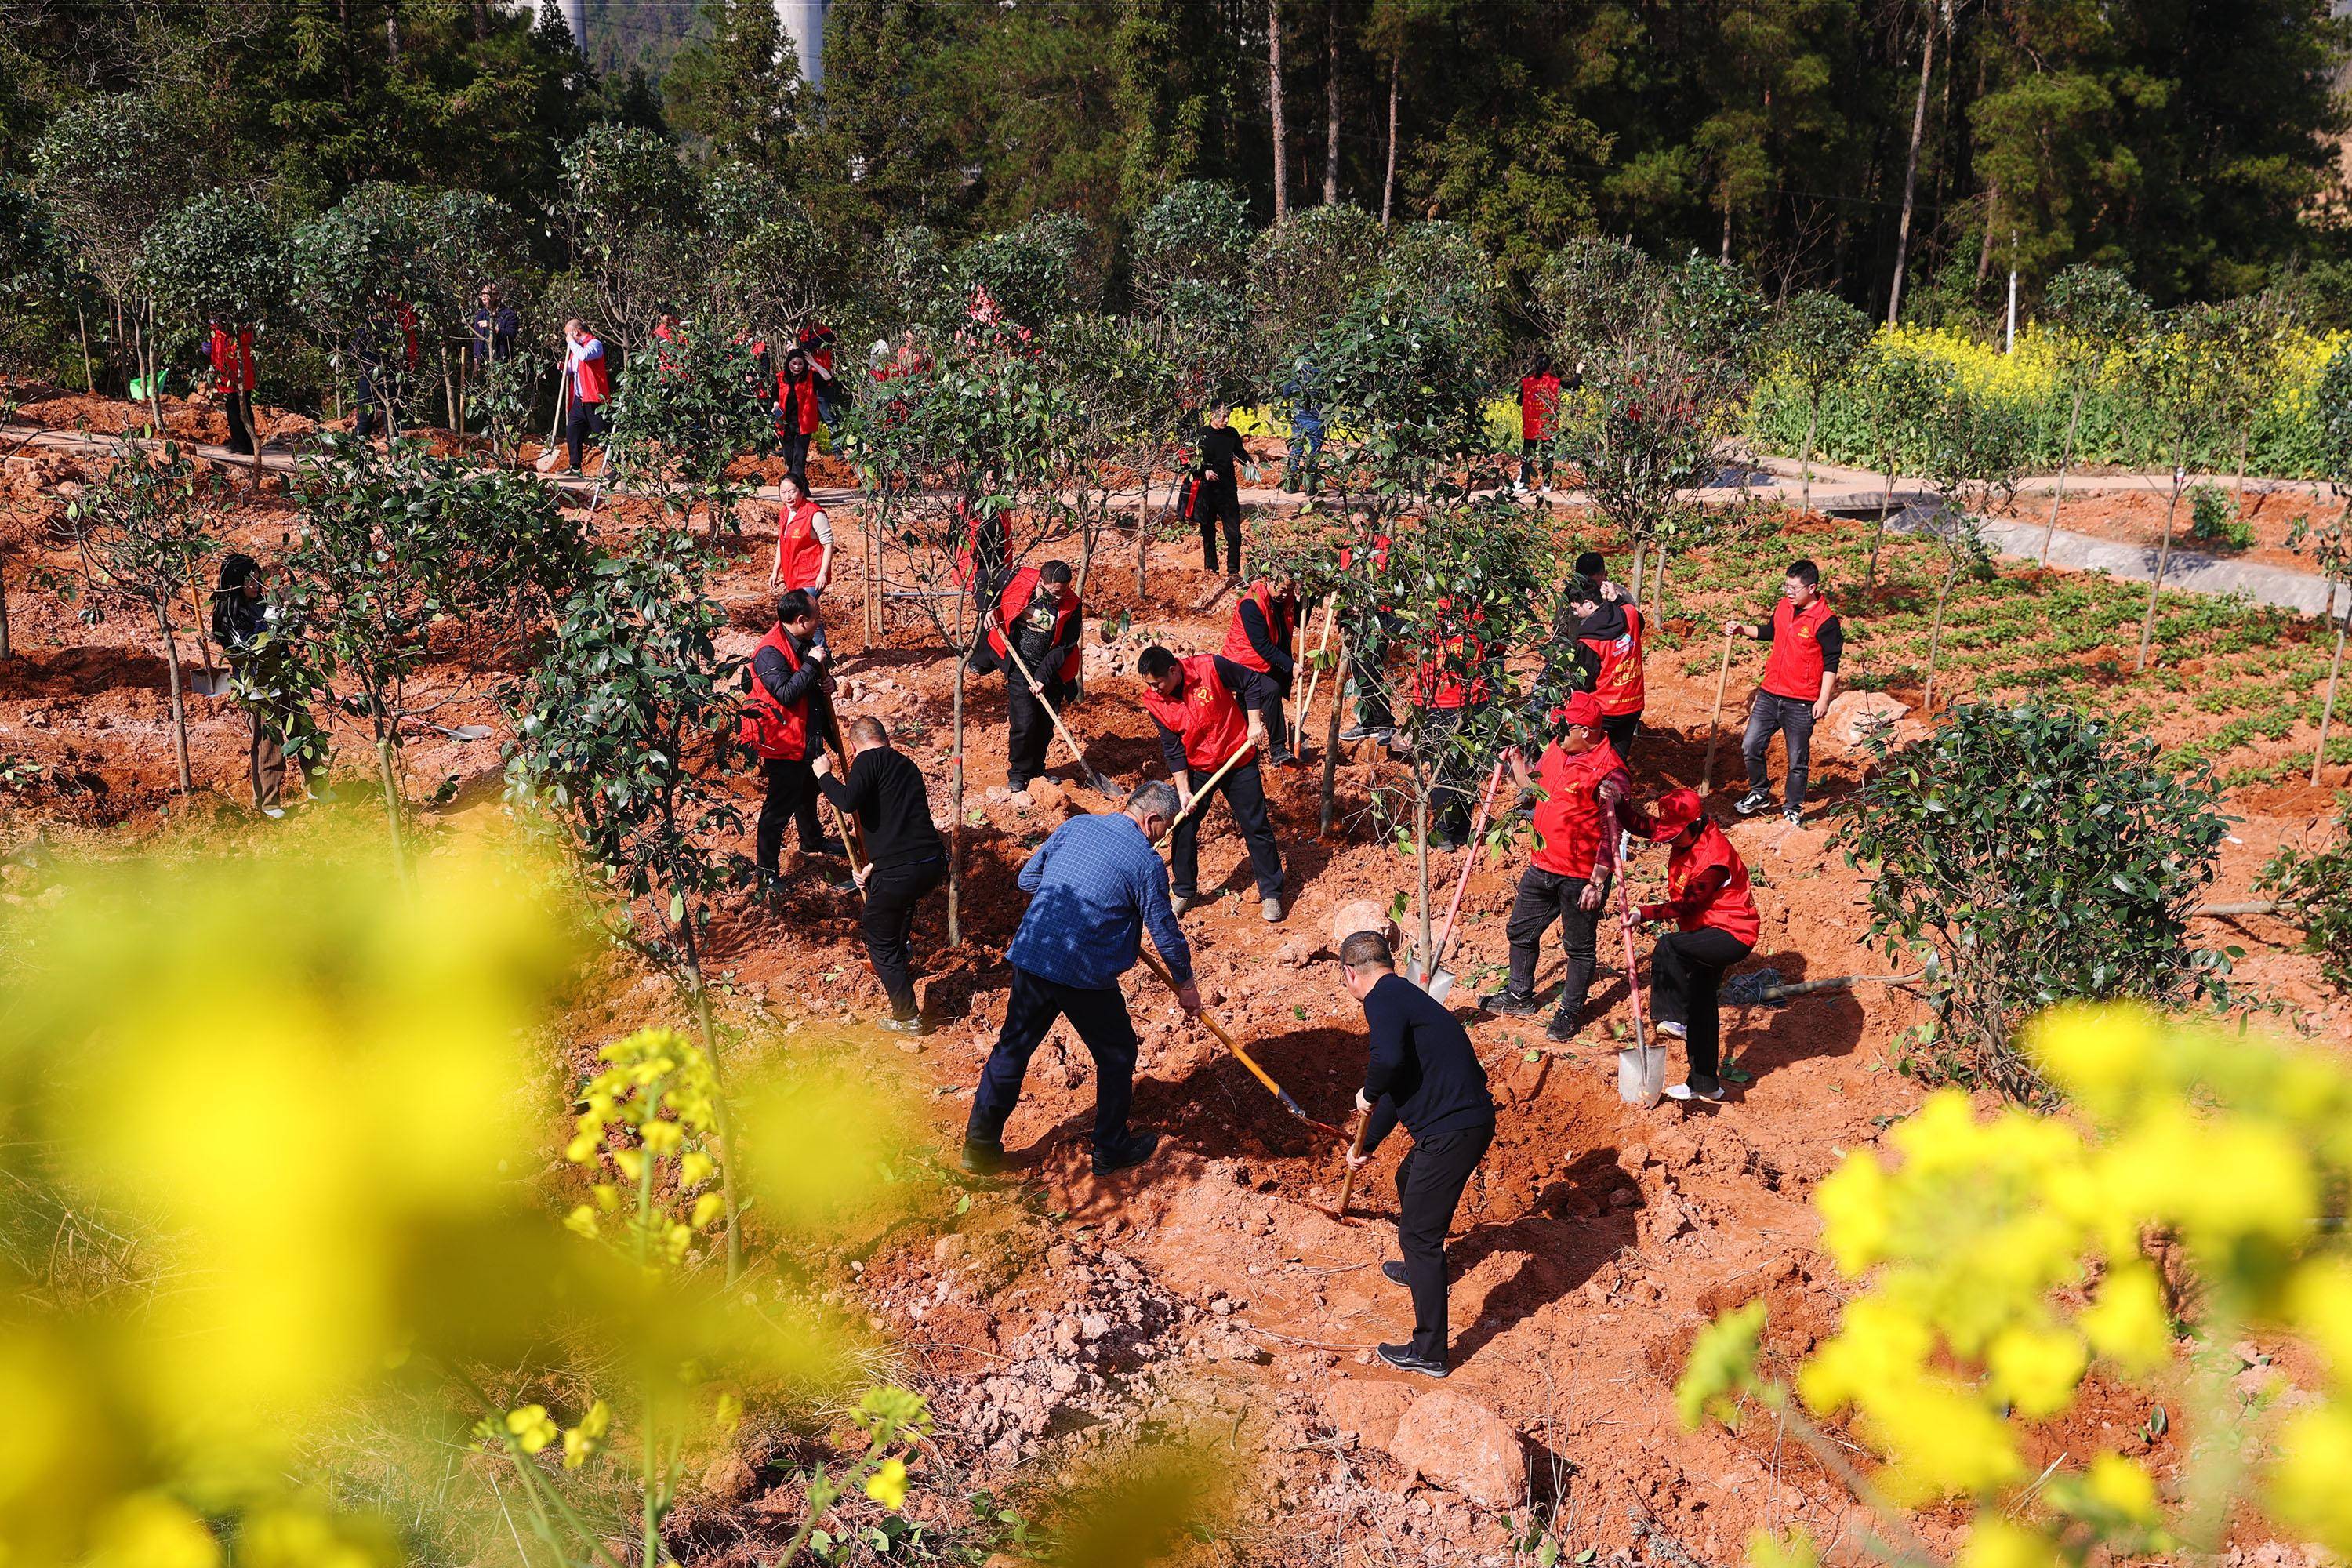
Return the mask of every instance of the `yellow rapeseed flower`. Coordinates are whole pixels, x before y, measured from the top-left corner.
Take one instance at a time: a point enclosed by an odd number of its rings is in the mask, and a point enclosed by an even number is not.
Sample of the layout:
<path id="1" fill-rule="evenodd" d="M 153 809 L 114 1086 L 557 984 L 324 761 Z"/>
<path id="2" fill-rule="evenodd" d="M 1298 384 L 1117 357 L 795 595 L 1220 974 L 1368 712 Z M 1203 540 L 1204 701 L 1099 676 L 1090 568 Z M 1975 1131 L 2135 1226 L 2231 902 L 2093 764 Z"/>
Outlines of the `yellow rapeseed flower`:
<path id="1" fill-rule="evenodd" d="M 1817 1185 L 1813 1203 L 1822 1217 L 1822 1241 L 1843 1273 L 1857 1279 L 1885 1256 L 1893 1226 L 1888 1174 L 1873 1152 L 1864 1152 L 1853 1155 Z"/>
<path id="2" fill-rule="evenodd" d="M 2122 1516 L 2140 1524 L 2153 1526 L 2158 1521 L 2158 1496 L 2155 1481 L 2147 1469 L 2136 1462 L 2113 1453 L 2103 1453 L 2094 1458 L 2084 1479 L 2085 1490 L 2093 1498 Z"/>
<path id="3" fill-rule="evenodd" d="M 716 1421 L 722 1432 L 731 1435 L 740 1427 L 744 1415 L 744 1405 L 739 1395 L 730 1391 L 721 1393 L 718 1398 L 716 1409 Z"/>
<path id="4" fill-rule="evenodd" d="M 889 1510 L 898 1510 L 903 1507 L 908 1489 L 908 1469 L 903 1460 L 894 1458 L 885 1461 L 868 1476 L 864 1488 L 866 1496 Z"/>
<path id="5" fill-rule="evenodd" d="M 585 1204 L 574 1206 L 563 1221 L 565 1228 L 586 1239 L 595 1239 L 600 1234 L 600 1226 L 595 1210 Z"/>
<path id="6" fill-rule="evenodd" d="M 532 1405 L 510 1410 L 504 1417 L 504 1426 L 524 1453 L 537 1454 L 555 1440 L 558 1435 L 558 1427 L 542 1405 Z"/>
<path id="7" fill-rule="evenodd" d="M 2352 1385 L 2352 1260 L 2339 1256 L 2308 1261 L 2296 1269 L 2286 1289 L 2286 1308 L 2293 1319 L 2326 1356 L 2331 1374 L 2339 1384 Z"/>
<path id="8" fill-rule="evenodd" d="M 2094 1349 L 2128 1373 L 2147 1373 L 2166 1363 L 2172 1353 L 2173 1337 L 2159 1277 L 2153 1266 L 2141 1259 L 2112 1268 L 2101 1284 L 2095 1300 L 2075 1320 Z"/>
<path id="9" fill-rule="evenodd" d="M 215 1568 L 223 1561 L 219 1543 L 202 1519 L 181 1502 L 152 1491 L 129 1495 L 108 1510 L 93 1527 L 91 1549 L 81 1568 Z"/>
<path id="10" fill-rule="evenodd" d="M 1785 1536 L 1759 1530 L 1749 1535 L 1747 1551 L 1747 1561 L 1750 1568 L 1818 1568 L 1821 1560 L 1817 1544 L 1801 1530 L 1791 1531 Z"/>
<path id="11" fill-rule="evenodd" d="M 2016 1326 L 2004 1331 L 1992 1341 L 1987 1359 L 1993 1392 L 2030 1417 L 2049 1416 L 2068 1407 L 2084 1368 L 2087 1357 L 2082 1341 L 2072 1333 Z"/>
<path id="12" fill-rule="evenodd" d="M 2346 1476 L 2352 1471 L 2352 1410 L 2334 1405 L 2296 1411 L 2281 1429 L 2270 1474 L 2267 1496 L 2271 1513 L 2281 1522 L 2305 1531 L 2336 1555 L 2352 1554 L 2352 1487 L 2346 1486 Z"/>
<path id="13" fill-rule="evenodd" d="M 1995 1514 L 1980 1516 L 1957 1562 L 1956 1568 L 2053 1568 L 2061 1560 L 2053 1544 L 2040 1533 Z"/>
<path id="14" fill-rule="evenodd" d="M 707 1182 L 715 1172 L 715 1163 L 709 1154 L 699 1151 L 688 1152 L 680 1159 L 678 1169 L 678 1183 L 681 1190 L 689 1190 Z"/>
<path id="15" fill-rule="evenodd" d="M 724 1214 L 725 1203 L 722 1194 L 716 1193 L 705 1193 L 695 1200 L 688 1221 L 691 1228 L 701 1229 L 710 1225 Z"/>
<path id="16" fill-rule="evenodd" d="M 683 1138 L 683 1130 L 677 1122 L 667 1120 L 652 1120 L 646 1122 L 640 1130 L 640 1136 L 645 1151 L 657 1156 L 668 1154 L 680 1147 Z"/>

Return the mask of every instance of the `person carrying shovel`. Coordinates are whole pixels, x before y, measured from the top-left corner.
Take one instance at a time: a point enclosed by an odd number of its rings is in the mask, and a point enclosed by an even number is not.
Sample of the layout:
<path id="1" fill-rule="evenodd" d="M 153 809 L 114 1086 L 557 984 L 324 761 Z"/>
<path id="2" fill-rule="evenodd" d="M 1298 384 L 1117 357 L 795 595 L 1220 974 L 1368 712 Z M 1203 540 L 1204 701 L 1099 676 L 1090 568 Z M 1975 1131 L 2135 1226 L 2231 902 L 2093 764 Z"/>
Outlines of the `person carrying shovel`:
<path id="1" fill-rule="evenodd" d="M 923 1035 L 930 1028 L 919 1013 L 910 975 L 910 932 L 917 904 L 945 879 L 948 852 L 931 817 L 926 783 L 916 763 L 889 745 L 887 731 L 878 718 L 861 715 L 848 726 L 845 738 L 850 756 L 846 777 L 834 778 L 831 759 L 821 751 L 809 762 L 820 790 L 839 812 L 856 820 L 868 858 L 853 872 L 864 896 L 861 932 L 874 973 L 888 998 L 890 1012 L 881 1026 L 894 1033 Z"/>
<path id="2" fill-rule="evenodd" d="M 1671 844 L 1665 900 L 1635 908 L 1634 920 L 1643 925 L 1673 919 L 1678 929 L 1659 938 L 1652 956 L 1652 1006 L 1658 1034 L 1685 1039 L 1688 1061 L 1687 1081 L 1664 1090 L 1670 1098 L 1720 1102 L 1718 991 L 1724 972 L 1750 955 L 1760 929 L 1745 862 L 1721 829 L 1706 815 L 1701 796 L 1693 789 L 1678 788 L 1659 798 L 1650 816 L 1625 806 L 1619 809 L 1627 830 L 1655 843 Z"/>
<path id="3" fill-rule="evenodd" d="M 1558 1009 L 1547 1028 L 1547 1037 L 1560 1044 L 1572 1041 L 1579 1031 L 1596 963 L 1596 934 L 1600 913 L 1617 867 L 1618 808 L 1630 784 L 1624 766 L 1606 739 L 1601 705 L 1591 692 L 1574 693 L 1551 716 L 1556 738 L 1544 749 L 1532 777 L 1516 749 L 1507 759 L 1521 791 L 1536 790 L 1531 861 L 1522 876 L 1507 925 L 1509 977 L 1505 989 L 1480 998 L 1481 1009 L 1500 1016 L 1532 1016 L 1539 1009 L 1533 987 L 1541 942 L 1556 920 L 1562 925 L 1568 967 Z"/>
<path id="4" fill-rule="evenodd" d="M 1158 726 L 1162 752 L 1182 805 L 1173 837 L 1174 910 L 1180 915 L 1197 901 L 1199 817 L 1194 795 L 1213 787 L 1223 796 L 1247 844 L 1265 921 L 1275 924 L 1283 919 L 1284 870 L 1270 819 L 1259 758 L 1268 743 L 1262 713 L 1274 691 L 1268 677 L 1219 655 L 1198 655 L 1181 659 L 1157 645 L 1144 650 L 1137 666 L 1147 685 L 1141 701 Z"/>
<path id="5" fill-rule="evenodd" d="M 1062 709 L 1076 696 L 1081 664 L 1082 610 L 1066 562 L 1053 559 L 1037 567 L 1024 566 L 1012 574 L 997 601 L 982 647 L 971 661 L 975 671 L 1002 668 L 1006 681 L 1008 711 L 1007 782 L 1012 792 L 1021 795 L 1045 770 L 1053 725 L 1045 708 Z"/>
<path id="6" fill-rule="evenodd" d="M 1402 1260 L 1383 1263 L 1383 1276 L 1411 1291 L 1415 1326 L 1406 1343 L 1380 1343 L 1376 1352 L 1386 1364 L 1440 1379 L 1449 1373 L 1444 1242 L 1462 1193 L 1495 1135 L 1495 1111 L 1486 1076 L 1467 1033 L 1442 1004 L 1396 973 L 1391 942 L 1378 931 L 1351 933 L 1340 944 L 1339 957 L 1342 987 L 1363 1006 L 1369 1035 L 1368 1067 L 1355 1103 L 1365 1120 L 1357 1145 L 1347 1156 L 1350 1169 L 1360 1168 L 1400 1121 L 1409 1129 L 1413 1144 L 1397 1170 L 1398 1239 Z"/>
<path id="7" fill-rule="evenodd" d="M 1283 700 L 1293 689 L 1296 668 L 1295 637 L 1304 618 L 1294 579 L 1286 568 L 1276 567 L 1252 584 L 1236 601 L 1222 652 L 1225 658 L 1266 676 L 1275 691 L 1271 702 L 1260 711 L 1271 739 L 1271 764 L 1286 767 L 1295 762 L 1283 711 Z"/>
<path id="8" fill-rule="evenodd" d="M 1171 904 L 1167 868 L 1153 847 L 1179 809 L 1175 789 L 1156 780 L 1137 787 L 1120 812 L 1074 816 L 1061 825 L 1023 866 L 1017 880 L 1031 900 L 1005 956 L 1013 973 L 1005 1020 L 976 1089 L 961 1154 L 966 1170 L 993 1175 L 1003 1167 L 1003 1131 L 1019 1100 L 1029 1059 L 1057 1019 L 1066 1017 L 1093 1058 L 1097 1075 L 1092 1169 L 1098 1177 L 1143 1163 L 1158 1149 L 1159 1133 L 1128 1128 L 1138 1041 L 1118 979 L 1138 961 L 1141 931 L 1148 928 L 1184 1012 L 1198 1015 L 1202 1005 L 1192 977 L 1192 954 Z"/>

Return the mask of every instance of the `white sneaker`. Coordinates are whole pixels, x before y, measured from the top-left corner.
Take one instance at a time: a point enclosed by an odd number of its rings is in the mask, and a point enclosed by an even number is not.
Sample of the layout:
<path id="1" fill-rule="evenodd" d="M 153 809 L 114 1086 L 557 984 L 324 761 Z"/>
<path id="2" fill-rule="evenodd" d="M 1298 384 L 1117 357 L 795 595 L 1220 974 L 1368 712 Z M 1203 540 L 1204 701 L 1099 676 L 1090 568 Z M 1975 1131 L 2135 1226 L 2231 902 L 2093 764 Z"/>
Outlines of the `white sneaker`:
<path id="1" fill-rule="evenodd" d="M 1262 900 L 1261 911 L 1263 920 L 1267 923 L 1280 923 L 1284 918 L 1284 910 L 1282 901 L 1278 899 L 1266 899 Z"/>
<path id="2" fill-rule="evenodd" d="M 1198 902 L 1198 895 L 1179 894 L 1171 897 L 1171 904 L 1172 912 L 1181 917 Z"/>

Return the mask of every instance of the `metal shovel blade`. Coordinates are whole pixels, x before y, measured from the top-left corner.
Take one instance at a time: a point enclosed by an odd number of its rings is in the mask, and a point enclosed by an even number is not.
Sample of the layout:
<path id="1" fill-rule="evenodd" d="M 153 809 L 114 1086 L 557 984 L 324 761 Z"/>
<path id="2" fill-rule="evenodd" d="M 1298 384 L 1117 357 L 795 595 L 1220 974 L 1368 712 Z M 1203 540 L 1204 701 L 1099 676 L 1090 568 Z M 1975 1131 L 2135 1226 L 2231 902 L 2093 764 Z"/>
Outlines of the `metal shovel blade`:
<path id="1" fill-rule="evenodd" d="M 1655 1107 L 1664 1097 L 1666 1051 L 1663 1047 L 1626 1047 L 1618 1051 L 1618 1086 L 1622 1104 L 1644 1110 Z"/>
<path id="2" fill-rule="evenodd" d="M 199 668 L 187 671 L 192 689 L 200 697 L 210 698 L 228 695 L 232 689 L 233 679 L 231 672 L 226 669 L 207 670 Z"/>
<path id="3" fill-rule="evenodd" d="M 1445 1002 L 1454 984 L 1455 976 L 1449 971 L 1442 967 L 1436 969 L 1433 980 L 1424 980 L 1422 959 L 1416 957 L 1408 961 L 1406 967 L 1406 977 L 1414 984 L 1422 987 L 1434 1000 L 1441 1003 Z"/>
<path id="4" fill-rule="evenodd" d="M 456 742 L 468 742 L 488 738 L 493 732 L 490 726 L 479 724 L 468 724 L 457 727 L 446 731 L 448 738 Z"/>

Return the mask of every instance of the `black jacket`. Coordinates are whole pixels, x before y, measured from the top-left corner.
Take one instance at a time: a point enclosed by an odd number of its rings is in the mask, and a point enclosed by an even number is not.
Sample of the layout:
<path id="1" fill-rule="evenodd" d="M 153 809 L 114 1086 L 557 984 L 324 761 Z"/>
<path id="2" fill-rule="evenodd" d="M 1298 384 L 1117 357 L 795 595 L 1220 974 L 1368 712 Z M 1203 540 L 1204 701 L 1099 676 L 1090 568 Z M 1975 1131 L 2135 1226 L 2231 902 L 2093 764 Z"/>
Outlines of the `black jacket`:
<path id="1" fill-rule="evenodd" d="M 947 850 L 930 816 L 927 785 L 915 762 L 888 746 L 869 746 L 857 754 L 844 779 L 826 774 L 818 785 L 839 810 L 856 814 L 867 853 L 877 869 L 884 869 L 944 858 Z"/>
<path id="2" fill-rule="evenodd" d="M 1370 1052 L 1362 1092 L 1373 1105 L 1364 1134 L 1364 1149 L 1372 1150 L 1401 1120 L 1417 1142 L 1494 1122 L 1494 1110 L 1486 1075 L 1465 1030 L 1448 1010 L 1417 985 L 1393 973 L 1380 980 L 1363 999 Z"/>
<path id="3" fill-rule="evenodd" d="M 1272 673 L 1282 681 L 1287 682 L 1295 673 L 1291 627 L 1286 626 L 1280 637 L 1276 637 L 1255 597 L 1244 596 L 1238 605 L 1239 620 L 1252 649 L 1267 663 Z"/>
<path id="4" fill-rule="evenodd" d="M 787 706 L 808 698 L 808 724 L 804 760 L 823 750 L 831 715 L 829 689 L 824 683 L 824 662 L 808 658 L 808 651 L 816 640 L 813 637 L 803 644 L 799 638 L 792 639 L 801 662 L 795 670 L 776 649 L 763 647 L 753 657 L 752 674 L 777 701 Z"/>
<path id="5" fill-rule="evenodd" d="M 1242 436 L 1229 426 L 1221 428 L 1203 424 L 1198 437 L 1199 459 L 1195 472 L 1204 475 L 1213 468 L 1218 477 L 1206 482 L 1227 488 L 1237 485 L 1240 467 L 1244 458 Z"/>

